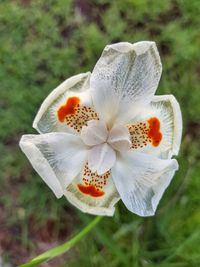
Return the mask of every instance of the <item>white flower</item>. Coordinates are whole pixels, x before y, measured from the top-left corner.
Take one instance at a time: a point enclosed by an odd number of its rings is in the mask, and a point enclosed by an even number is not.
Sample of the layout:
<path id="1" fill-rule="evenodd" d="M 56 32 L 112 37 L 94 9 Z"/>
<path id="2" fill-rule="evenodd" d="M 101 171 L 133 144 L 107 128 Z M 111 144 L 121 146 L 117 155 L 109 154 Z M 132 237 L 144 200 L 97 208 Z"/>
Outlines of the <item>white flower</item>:
<path id="1" fill-rule="evenodd" d="M 99 215 L 113 215 L 116 202 L 121 198 L 127 208 L 132 212 L 142 216 L 149 216 L 153 215 L 164 192 L 178 167 L 177 161 L 171 157 L 177 155 L 180 145 L 182 129 L 182 121 L 180 109 L 176 100 L 173 95 L 154 96 L 157 87 L 160 79 L 162 68 L 158 52 L 154 42 L 145 41 L 132 44 L 124 42 L 106 46 L 92 73 L 79 74 L 68 79 L 55 89 L 44 101 L 32 125 L 41 135 L 23 135 L 19 145 L 30 161 L 34 168 L 59 199 L 63 194 L 75 206 L 84 212 Z"/>

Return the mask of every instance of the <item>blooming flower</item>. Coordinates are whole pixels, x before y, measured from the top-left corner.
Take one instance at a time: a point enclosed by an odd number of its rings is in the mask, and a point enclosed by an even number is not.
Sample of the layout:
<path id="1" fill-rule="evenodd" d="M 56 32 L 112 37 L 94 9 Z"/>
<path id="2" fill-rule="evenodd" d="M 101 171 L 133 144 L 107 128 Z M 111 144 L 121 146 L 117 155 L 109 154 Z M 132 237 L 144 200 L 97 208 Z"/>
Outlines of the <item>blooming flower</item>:
<path id="1" fill-rule="evenodd" d="M 114 215 L 114 206 L 120 198 L 130 211 L 141 216 L 149 216 L 154 215 L 158 204 L 165 190 L 170 183 L 175 172 L 178 168 L 178 162 L 171 157 L 178 154 L 181 139 L 182 127 L 182 120 L 179 105 L 173 95 L 154 96 L 161 76 L 162 67 L 157 49 L 154 42 L 145 41 L 132 44 L 124 42 L 106 46 L 92 73 L 79 74 L 68 79 L 55 89 L 44 101 L 33 123 L 33 127 L 41 134 L 37 135 L 23 135 L 19 145 L 30 161 L 34 168 L 59 199 L 64 194 L 69 202 L 84 212 L 99 215 Z"/>

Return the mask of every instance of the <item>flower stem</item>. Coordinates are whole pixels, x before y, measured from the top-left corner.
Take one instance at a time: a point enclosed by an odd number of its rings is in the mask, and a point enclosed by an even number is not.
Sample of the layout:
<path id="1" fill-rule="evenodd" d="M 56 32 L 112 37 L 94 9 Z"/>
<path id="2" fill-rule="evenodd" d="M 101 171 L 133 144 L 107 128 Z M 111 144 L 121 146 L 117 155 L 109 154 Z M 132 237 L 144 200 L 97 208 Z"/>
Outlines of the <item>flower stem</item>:
<path id="1" fill-rule="evenodd" d="M 94 228 L 99 222 L 103 217 L 97 216 L 96 218 L 87 225 L 76 235 L 71 239 L 66 242 L 43 253 L 31 260 L 31 261 L 24 264 L 17 266 L 20 267 L 28 267 L 37 266 L 42 263 L 45 262 L 46 262 L 62 254 L 67 252 L 70 249 L 77 243 Z"/>

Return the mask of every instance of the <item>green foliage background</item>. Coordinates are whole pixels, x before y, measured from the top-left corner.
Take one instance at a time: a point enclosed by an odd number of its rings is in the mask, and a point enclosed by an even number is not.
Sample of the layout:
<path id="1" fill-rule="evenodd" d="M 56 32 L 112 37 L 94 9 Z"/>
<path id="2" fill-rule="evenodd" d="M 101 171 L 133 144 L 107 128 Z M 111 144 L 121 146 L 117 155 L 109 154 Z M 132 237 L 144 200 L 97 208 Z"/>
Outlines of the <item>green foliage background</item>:
<path id="1" fill-rule="evenodd" d="M 113 218 L 105 218 L 92 233 L 65 257 L 47 266 L 80 266 L 95 267 L 99 266 L 168 267 L 182 266 L 195 267 L 200 266 L 200 126 L 200 97 L 199 82 L 200 66 L 199 49 L 200 5 L 199 0 L 172 0 L 167 1 L 153 0 L 117 0 L 113 1 L 105 0 L 54 0 L 20 0 L 6 1 L 0 0 L 0 172 L 0 251 L 5 261 L 11 262 L 14 266 L 21 263 L 40 252 L 67 239 L 78 229 L 94 217 L 80 212 L 71 206 L 65 199 L 57 200 L 33 170 L 28 161 L 18 147 L 19 137 L 25 133 L 35 133 L 31 126 L 34 117 L 44 98 L 62 81 L 72 75 L 92 70 L 103 49 L 106 44 L 121 41 L 135 42 L 142 40 L 155 40 L 159 49 L 164 70 L 157 94 L 174 94 L 180 103 L 184 121 L 184 130 L 179 160 L 180 168 L 160 204 L 156 216 L 151 218 L 141 218 L 128 212 L 121 202 L 119 203 Z"/>

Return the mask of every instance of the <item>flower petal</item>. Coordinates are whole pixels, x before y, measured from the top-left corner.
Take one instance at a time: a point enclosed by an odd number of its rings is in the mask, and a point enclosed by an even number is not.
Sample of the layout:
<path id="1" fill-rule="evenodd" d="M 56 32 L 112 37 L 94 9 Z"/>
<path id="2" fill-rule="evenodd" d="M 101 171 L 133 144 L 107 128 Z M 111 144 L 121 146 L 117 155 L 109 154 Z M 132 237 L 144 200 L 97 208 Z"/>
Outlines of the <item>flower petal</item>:
<path id="1" fill-rule="evenodd" d="M 95 173 L 90 170 L 87 163 L 86 163 L 83 170 L 72 182 L 66 189 L 65 194 L 66 198 L 75 206 L 82 211 L 86 213 L 97 215 L 103 215 L 112 216 L 114 212 L 114 206 L 119 199 L 119 195 L 116 189 L 112 179 L 110 170 L 102 175 L 98 175 L 95 171 Z"/>
<path id="2" fill-rule="evenodd" d="M 89 86 L 90 73 L 79 74 L 68 79 L 51 92 L 49 96 L 45 99 L 40 108 L 37 114 L 33 123 L 33 127 L 40 133 L 58 132 L 62 132 L 79 133 L 83 125 L 86 125 L 86 122 L 92 119 L 97 119 L 97 115 L 93 108 L 92 103 Z"/>
<path id="3" fill-rule="evenodd" d="M 97 145 L 91 148 L 88 154 L 88 165 L 91 171 L 93 172 L 97 172 L 98 175 L 102 175 L 103 174 L 113 167 L 114 164 L 116 160 L 116 152 L 106 143 L 98 145 Z"/>
<path id="4" fill-rule="evenodd" d="M 107 141 L 108 131 L 105 124 L 101 121 L 97 120 L 92 120 L 87 123 L 89 125 L 87 126 L 83 126 L 81 132 L 81 137 L 84 143 L 89 146 L 92 146 L 100 144 Z"/>
<path id="5" fill-rule="evenodd" d="M 92 73 L 90 82 L 92 91 L 92 97 L 95 109 L 99 115 L 101 119 L 103 119 L 109 124 L 115 119 L 119 122 L 128 122 L 133 114 L 137 114 L 139 110 L 151 101 L 156 90 L 161 76 L 162 68 L 159 55 L 155 43 L 153 42 L 144 41 L 133 44 L 127 43 L 119 43 L 106 46 Z"/>
<path id="6" fill-rule="evenodd" d="M 178 162 L 174 159 L 163 160 L 156 157 L 148 154 L 131 151 L 119 160 L 118 160 L 116 164 L 112 170 L 112 176 L 116 187 L 120 195 L 122 200 L 127 208 L 132 212 L 137 214 L 141 216 L 150 216 L 154 215 L 158 204 L 165 190 L 168 186 L 175 172 L 178 168 Z"/>
<path id="7" fill-rule="evenodd" d="M 49 134 L 35 135 L 23 135 L 20 141 L 20 146 L 22 150 L 28 158 L 31 163 L 33 167 L 51 189 L 58 198 L 62 196 L 65 189 L 72 181 L 82 169 L 86 159 L 87 151 L 86 147 L 83 144 L 80 137 L 71 134 L 65 133 L 47 133 Z"/>
<path id="8" fill-rule="evenodd" d="M 178 103 L 173 95 L 164 95 L 162 96 L 155 96 L 150 104 L 146 107 L 143 110 L 138 116 L 134 118 L 134 123 L 128 125 L 131 137 L 132 143 L 132 148 L 141 150 L 158 156 L 162 158 L 171 158 L 172 155 L 177 155 L 179 150 L 180 146 L 182 131 L 182 118 L 180 108 Z"/>

